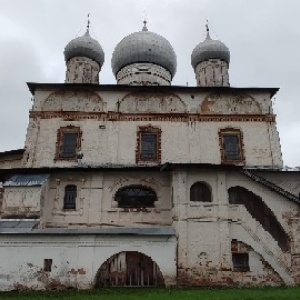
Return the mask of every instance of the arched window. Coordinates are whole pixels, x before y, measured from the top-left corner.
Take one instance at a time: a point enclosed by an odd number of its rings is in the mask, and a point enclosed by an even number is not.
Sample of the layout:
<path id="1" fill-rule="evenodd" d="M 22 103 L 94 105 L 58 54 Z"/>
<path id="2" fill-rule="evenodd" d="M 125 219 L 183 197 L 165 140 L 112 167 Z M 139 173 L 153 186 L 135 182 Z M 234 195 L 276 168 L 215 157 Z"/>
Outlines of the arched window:
<path id="1" fill-rule="evenodd" d="M 274 214 L 271 210 L 265 203 L 262 198 L 248 190 L 242 187 L 233 187 L 228 190 L 229 196 L 229 204 L 243 204 L 247 210 L 255 220 L 259 222 L 265 231 L 269 232 L 272 236 L 278 243 L 279 247 L 284 251 L 287 251 L 289 247 L 289 238 L 282 226 Z"/>
<path id="2" fill-rule="evenodd" d="M 76 205 L 77 191 L 77 187 L 74 185 L 68 185 L 65 187 L 64 204 L 63 208 L 66 209 L 76 209 Z"/>
<path id="3" fill-rule="evenodd" d="M 202 182 L 197 182 L 193 184 L 190 189 L 190 201 L 201 202 L 211 202 L 212 200 L 211 194 L 211 190 L 209 186 L 206 183 Z"/>
<path id="4" fill-rule="evenodd" d="M 157 196 L 155 192 L 151 189 L 143 186 L 127 186 L 129 187 L 124 187 L 118 190 L 116 194 L 115 199 L 118 203 L 118 207 L 125 208 L 141 208 L 154 207 L 154 202 L 157 201 Z"/>

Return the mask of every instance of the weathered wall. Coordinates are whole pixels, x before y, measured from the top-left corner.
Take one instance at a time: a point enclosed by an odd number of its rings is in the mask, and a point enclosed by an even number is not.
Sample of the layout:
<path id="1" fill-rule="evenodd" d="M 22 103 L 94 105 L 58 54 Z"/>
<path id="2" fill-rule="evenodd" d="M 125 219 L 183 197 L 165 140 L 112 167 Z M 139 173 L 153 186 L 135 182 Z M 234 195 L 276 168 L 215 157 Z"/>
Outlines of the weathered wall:
<path id="1" fill-rule="evenodd" d="M 218 134 L 220 129 L 231 128 L 240 130 L 243 134 L 243 150 L 245 158 L 245 164 L 249 166 L 282 166 L 281 152 L 278 135 L 275 125 L 274 118 L 270 113 L 271 103 L 268 94 L 236 95 L 231 93 L 219 94 L 200 93 L 195 95 L 183 94 L 143 93 L 131 94 L 105 92 L 101 93 L 83 93 L 57 92 L 50 95 L 46 92 L 37 92 L 26 138 L 26 154 L 23 163 L 27 167 L 58 166 L 76 166 L 77 162 L 54 160 L 57 146 L 57 132 L 60 127 L 71 126 L 80 127 L 82 132 L 81 141 L 81 149 L 84 155 L 83 161 L 86 165 L 93 166 L 111 164 L 136 165 L 135 155 L 137 143 L 137 133 L 139 126 L 145 126 L 150 125 L 161 129 L 161 163 L 169 162 L 192 163 L 204 163 L 221 164 L 221 159 L 220 143 Z"/>
<path id="2" fill-rule="evenodd" d="M 210 60 L 202 62 L 203 63 L 198 64 L 195 70 L 195 71 L 197 86 L 211 86 L 209 87 L 218 86 L 229 86 L 229 72 L 228 74 L 229 65 L 227 62 L 215 59 L 210 59 Z"/>
<path id="3" fill-rule="evenodd" d="M 116 78 L 118 84 L 139 85 L 170 85 L 172 78 L 171 74 L 164 68 L 158 65 L 149 63 L 137 63 L 135 64 L 131 64 L 124 67 L 118 72 Z"/>
<path id="4" fill-rule="evenodd" d="M 292 272 L 292 260 L 297 260 L 299 235 L 296 231 L 298 219 L 299 206 L 258 183 L 254 182 L 240 173 L 235 172 L 205 171 L 191 172 L 174 171 L 172 180 L 174 205 L 173 212 L 174 226 L 178 236 L 178 278 L 179 284 L 186 285 L 237 285 L 292 284 L 299 279 L 294 277 L 300 272 Z M 286 253 L 279 247 L 278 242 L 258 221 L 252 217 L 244 206 L 229 204 L 228 188 L 241 186 L 261 197 L 284 229 L 290 239 L 290 248 Z M 232 262 L 231 243 L 233 239 L 249 245 L 249 272 L 232 272 Z M 189 201 L 189 191 L 192 184 L 198 181 L 205 182 L 211 187 L 212 195 L 212 202 L 206 203 Z M 295 218 L 295 224 L 290 222 Z"/>
<path id="5" fill-rule="evenodd" d="M 94 287 L 97 271 L 106 260 L 115 254 L 124 251 L 137 251 L 148 256 L 157 263 L 162 273 L 167 286 L 176 284 L 176 239 L 173 237 L 152 237 L 142 236 L 138 237 L 81 235 L 72 236 L 64 235 L 26 235 L 2 235 L 0 237 L 0 258 L 1 262 L 0 269 L 0 290 L 58 288 L 58 289 L 70 287 L 84 289 Z M 52 259 L 52 263 L 51 272 L 44 271 L 44 259 Z"/>
<path id="6" fill-rule="evenodd" d="M 41 227 L 48 227 L 92 226 L 127 226 L 132 227 L 136 226 L 140 227 L 151 226 L 170 225 L 172 220 L 171 209 L 171 189 L 169 175 L 165 173 L 143 172 L 143 174 L 136 172 L 130 172 L 125 172 L 73 172 L 62 174 L 52 174 L 49 184 L 49 192 L 47 200 L 42 208 L 42 212 Z M 141 185 L 152 189 L 156 192 L 158 200 L 154 204 L 155 208 L 139 209 L 132 209 L 118 208 L 118 204 L 115 200 L 115 194 L 119 189 L 131 185 Z M 76 210 L 64 210 L 63 206 L 65 186 L 69 184 L 73 184 L 77 186 Z"/>
<path id="7" fill-rule="evenodd" d="M 20 219 L 25 218 L 39 218 L 40 214 L 40 203 L 42 198 L 44 197 L 43 192 L 43 187 L 39 186 L 24 187 L 20 186 L 21 187 L 4 187 L 3 198 L 0 213 L 1 218 L 16 218 Z"/>
<path id="8" fill-rule="evenodd" d="M 66 83 L 86 83 L 99 84 L 99 73 L 101 69 L 98 63 L 94 61 L 91 59 L 84 57 L 75 57 L 70 59 L 67 63 L 66 79 Z"/>

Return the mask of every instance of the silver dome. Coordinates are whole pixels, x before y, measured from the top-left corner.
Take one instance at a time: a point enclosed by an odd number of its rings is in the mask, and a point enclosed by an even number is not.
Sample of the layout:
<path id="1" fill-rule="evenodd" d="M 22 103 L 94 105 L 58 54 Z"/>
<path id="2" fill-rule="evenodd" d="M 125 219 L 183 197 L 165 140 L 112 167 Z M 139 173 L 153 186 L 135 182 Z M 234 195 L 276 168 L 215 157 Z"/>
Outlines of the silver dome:
<path id="1" fill-rule="evenodd" d="M 149 31 L 148 30 L 144 21 L 145 24 L 143 30 L 138 32 L 133 33 L 127 36 L 120 41 L 116 47 L 113 53 L 111 62 L 114 75 L 116 76 L 119 71 L 124 67 L 130 64 L 135 63 L 151 63 L 159 65 L 163 67 L 169 71 L 173 78 L 175 74 L 177 66 L 177 60 L 176 55 L 169 41 L 160 35 Z"/>
<path id="2" fill-rule="evenodd" d="M 102 66 L 104 62 L 104 53 L 102 48 L 98 41 L 94 39 L 89 35 L 89 31 L 87 30 L 85 34 L 81 37 L 76 38 L 70 41 L 65 48 L 64 52 L 65 60 L 66 62 L 75 57 L 86 57 L 91 59 L 95 61 L 102 67 Z"/>
<path id="3" fill-rule="evenodd" d="M 196 68 L 198 64 L 204 61 L 211 59 L 219 59 L 227 62 L 228 64 L 230 61 L 230 52 L 228 47 L 222 42 L 218 40 L 214 40 L 210 39 L 209 30 L 207 26 L 207 35 L 206 39 L 195 47 L 192 53 L 191 58 L 191 63 L 194 69 Z"/>

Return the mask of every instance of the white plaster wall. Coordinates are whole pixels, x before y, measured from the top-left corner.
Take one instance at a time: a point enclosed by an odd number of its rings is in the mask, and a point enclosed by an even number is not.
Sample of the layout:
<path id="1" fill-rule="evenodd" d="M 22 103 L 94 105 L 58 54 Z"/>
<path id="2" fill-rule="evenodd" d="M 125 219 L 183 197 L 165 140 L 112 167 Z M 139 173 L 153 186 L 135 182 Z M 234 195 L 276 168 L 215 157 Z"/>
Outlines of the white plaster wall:
<path id="1" fill-rule="evenodd" d="M 172 208 L 170 179 L 168 173 L 145 172 L 141 173 L 132 171 L 128 172 L 71 172 L 52 174 L 49 183 L 49 191 L 46 203 L 42 208 L 42 212 L 41 227 L 62 227 L 95 226 L 118 226 L 141 227 L 165 225 L 170 225 L 172 221 Z M 140 185 L 151 188 L 156 192 L 158 200 L 154 204 L 155 208 L 139 209 L 128 209 L 118 208 L 115 200 L 115 195 L 120 188 L 132 185 Z M 64 210 L 63 206 L 65 187 L 69 184 L 75 184 L 77 187 L 76 210 Z"/>
<path id="2" fill-rule="evenodd" d="M 12 215 L 16 216 L 20 215 L 24 216 L 30 214 L 34 214 L 39 215 L 40 211 L 40 203 L 42 188 L 41 186 L 29 186 L 31 187 L 25 186 L 27 187 L 4 187 L 2 207 L 0 212 L 6 216 Z"/>
<path id="3" fill-rule="evenodd" d="M 65 127 L 71 125 L 82 129 L 81 149 L 84 155 L 82 162 L 88 166 L 119 165 L 135 165 L 136 150 L 137 144 L 137 133 L 140 126 L 152 125 L 161 129 L 161 163 L 171 162 L 174 163 L 202 163 L 221 164 L 221 153 L 218 133 L 220 129 L 231 128 L 239 129 L 243 132 L 243 136 L 245 163 L 248 166 L 272 166 L 277 167 L 282 165 L 281 157 L 277 154 L 280 149 L 271 146 L 267 123 L 255 122 L 166 122 L 153 121 L 151 122 L 139 121 L 134 122 L 118 121 L 99 121 L 95 120 L 75 121 L 66 121 L 54 119 L 48 119 L 41 122 L 37 139 L 37 143 L 35 152 L 30 154 L 34 156 L 32 160 L 32 167 L 62 167 L 77 166 L 77 161 L 55 160 L 57 137 L 57 132 L 60 127 Z M 101 125 L 105 125 L 105 129 L 98 128 Z M 258 136 L 255 140 L 252 136 Z M 270 155 L 270 153 L 275 153 L 275 155 Z"/>
<path id="4" fill-rule="evenodd" d="M 115 254 L 124 251 L 138 251 L 148 256 L 157 263 L 163 275 L 166 286 L 176 284 L 176 237 L 143 236 L 138 237 L 114 236 L 99 236 L 91 235 L 67 236 L 48 235 L 36 236 L 32 235 L 24 236 L 0 235 L 0 245 L 1 249 L 0 256 L 1 263 L 0 268 L 0 290 L 10 290 L 18 288 L 44 289 L 51 286 L 58 286 L 81 288 L 92 288 L 95 283 L 95 277 L 102 263 Z M 44 259 L 53 259 L 52 272 L 43 272 Z"/>
<path id="5" fill-rule="evenodd" d="M 221 164 L 221 158 L 218 131 L 228 127 L 240 129 L 243 133 L 244 139 L 244 150 L 247 166 L 271 166 L 278 167 L 282 166 L 281 150 L 276 125 L 261 121 L 189 121 L 183 121 L 179 119 L 171 121 L 129 121 L 110 121 L 100 118 L 84 118 L 76 121 L 71 118 L 56 117 L 48 119 L 30 119 L 26 141 L 26 153 L 24 163 L 26 167 L 76 166 L 78 162 L 60 161 L 54 161 L 57 139 L 57 130 L 61 127 L 70 125 L 80 127 L 82 131 L 81 149 L 84 154 L 83 162 L 90 166 L 97 166 L 111 164 L 134 165 L 138 126 L 150 125 L 158 127 L 162 130 L 162 163 L 168 162 L 187 163 L 204 163 Z M 201 113 L 201 103 L 212 93 L 200 92 L 194 94 L 180 92 L 176 97 L 179 107 L 174 111 L 186 113 Z M 95 92 L 93 97 L 100 98 L 103 112 L 118 112 L 118 102 L 125 98 L 136 102 L 134 93 L 127 94 L 119 90 Z M 272 108 L 270 97 L 266 92 L 253 92 L 247 99 L 254 99 L 259 105 L 262 114 L 269 114 Z M 149 106 L 149 101 L 157 101 L 157 96 L 152 97 L 149 93 L 138 93 L 137 99 L 147 98 L 145 110 L 139 113 L 159 113 L 159 105 Z M 36 91 L 33 112 L 37 112 L 43 109 L 43 103 L 51 96 L 49 91 Z M 238 94 L 232 99 L 232 94 L 223 93 L 218 101 L 235 101 L 236 110 L 233 114 L 239 114 L 239 106 L 243 114 L 247 113 L 242 107 L 243 101 L 239 104 Z M 79 101 L 75 96 L 74 100 L 65 99 L 63 111 L 74 111 L 74 102 Z M 80 108 L 81 112 L 94 112 L 93 107 L 88 103 Z M 218 114 L 229 114 L 226 110 L 227 104 L 223 106 L 218 106 Z M 170 101 L 170 107 L 165 110 L 173 112 L 175 102 Z M 84 97 L 84 93 L 78 93 L 78 97 Z M 132 106 L 127 104 L 127 110 Z M 220 107 L 225 111 L 219 112 Z M 137 114 L 136 110 L 130 113 Z M 249 114 L 253 113 L 250 109 Z"/>

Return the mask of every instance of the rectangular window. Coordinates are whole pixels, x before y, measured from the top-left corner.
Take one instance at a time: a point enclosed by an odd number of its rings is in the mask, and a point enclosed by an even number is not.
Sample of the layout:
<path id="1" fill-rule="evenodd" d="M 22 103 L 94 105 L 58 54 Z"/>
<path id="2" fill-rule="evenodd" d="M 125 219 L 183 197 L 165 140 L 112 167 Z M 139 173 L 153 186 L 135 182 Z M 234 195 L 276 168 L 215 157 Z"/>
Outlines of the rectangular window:
<path id="1" fill-rule="evenodd" d="M 232 259 L 233 267 L 233 271 L 240 272 L 247 272 L 250 270 L 249 265 L 249 254 L 247 253 L 232 253 Z"/>
<path id="2" fill-rule="evenodd" d="M 243 162 L 244 160 L 243 156 L 242 141 L 242 134 L 240 130 L 234 129 L 224 129 L 226 130 L 221 130 L 219 133 L 221 151 L 222 161 L 224 163 L 230 163 Z"/>
<path id="3" fill-rule="evenodd" d="M 153 133 L 143 132 L 141 134 L 141 155 L 140 153 L 141 160 L 157 160 L 157 133 Z"/>
<path id="4" fill-rule="evenodd" d="M 52 266 L 52 259 L 44 259 L 44 266 L 43 270 L 46 272 L 51 272 Z"/>
<path id="5" fill-rule="evenodd" d="M 58 131 L 57 151 L 56 155 L 56 159 L 69 160 L 74 160 L 77 158 L 77 154 L 79 150 L 80 144 L 80 137 L 81 135 L 80 128 L 71 126 L 67 127 L 61 128 Z"/>
<path id="6" fill-rule="evenodd" d="M 63 208 L 67 210 L 69 209 L 73 210 L 76 209 L 76 205 L 77 191 L 77 186 L 75 185 L 68 185 L 65 187 L 64 204 Z"/>
<path id="7" fill-rule="evenodd" d="M 159 128 L 155 128 L 151 126 L 146 126 L 148 127 L 140 127 L 138 132 L 137 141 L 137 145 L 136 158 L 137 162 L 160 162 L 160 153 L 161 135 L 160 137 L 161 132 Z"/>

